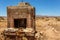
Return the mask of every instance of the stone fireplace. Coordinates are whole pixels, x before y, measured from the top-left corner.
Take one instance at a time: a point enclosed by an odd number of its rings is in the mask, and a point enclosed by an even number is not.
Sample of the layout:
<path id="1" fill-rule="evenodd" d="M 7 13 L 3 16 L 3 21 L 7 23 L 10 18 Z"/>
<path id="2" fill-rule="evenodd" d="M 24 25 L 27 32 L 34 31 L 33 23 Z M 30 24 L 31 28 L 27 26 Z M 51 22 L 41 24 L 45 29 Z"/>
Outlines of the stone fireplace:
<path id="1" fill-rule="evenodd" d="M 7 15 L 8 19 L 7 17 L 8 21 L 8 25 L 7 28 L 8 26 L 7 31 L 6 29 L 3 33 L 5 37 L 5 40 L 23 40 L 25 38 L 28 40 L 35 40 L 35 8 L 28 3 L 22 2 L 20 3 L 16 6 L 11 6 L 7 7 Z M 24 37 L 24 38 L 23 39 L 23 37 Z"/>
<path id="2" fill-rule="evenodd" d="M 7 11 L 8 23 L 8 27 L 11 28 L 21 28 L 19 27 L 26 28 L 33 28 L 34 30 L 35 26 L 35 8 L 28 3 L 22 2 L 20 3 L 16 6 L 11 6 L 7 7 Z"/>

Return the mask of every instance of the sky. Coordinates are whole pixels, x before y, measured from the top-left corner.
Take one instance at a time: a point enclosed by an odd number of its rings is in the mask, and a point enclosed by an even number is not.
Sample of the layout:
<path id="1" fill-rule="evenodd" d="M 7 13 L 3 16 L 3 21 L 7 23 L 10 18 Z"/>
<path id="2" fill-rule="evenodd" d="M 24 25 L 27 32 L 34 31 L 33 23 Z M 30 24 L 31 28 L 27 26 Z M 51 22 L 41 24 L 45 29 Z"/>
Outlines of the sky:
<path id="1" fill-rule="evenodd" d="M 35 9 L 36 15 L 51 16 L 60 16 L 60 0 L 24 0 L 22 1 L 27 2 L 31 4 L 31 5 L 35 7 L 36 11 Z M 18 5 L 18 2 L 19 4 L 22 0 L 0 0 L 0 16 L 7 16 L 7 6 L 14 6 Z"/>

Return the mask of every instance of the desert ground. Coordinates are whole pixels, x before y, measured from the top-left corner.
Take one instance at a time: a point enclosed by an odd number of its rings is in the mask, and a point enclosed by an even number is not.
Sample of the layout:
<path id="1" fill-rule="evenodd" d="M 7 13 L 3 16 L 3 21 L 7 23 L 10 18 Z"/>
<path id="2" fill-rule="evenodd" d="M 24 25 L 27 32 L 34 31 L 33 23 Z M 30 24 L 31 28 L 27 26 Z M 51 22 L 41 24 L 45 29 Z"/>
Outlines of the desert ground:
<path id="1" fill-rule="evenodd" d="M 41 38 L 41 40 L 60 40 L 60 16 L 36 16 L 35 22 L 36 26 L 36 30 L 40 33 L 42 33 Z M 7 29 L 7 17 L 0 17 L 0 38 L 4 37 L 1 35 L 1 34 L 6 27 Z"/>

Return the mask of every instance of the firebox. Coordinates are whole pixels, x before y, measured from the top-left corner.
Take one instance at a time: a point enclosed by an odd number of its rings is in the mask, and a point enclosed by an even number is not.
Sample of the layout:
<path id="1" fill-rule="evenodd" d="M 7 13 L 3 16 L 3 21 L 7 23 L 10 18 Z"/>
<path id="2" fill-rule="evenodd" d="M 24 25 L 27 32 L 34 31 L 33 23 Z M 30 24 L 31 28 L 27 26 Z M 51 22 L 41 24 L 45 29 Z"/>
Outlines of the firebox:
<path id="1" fill-rule="evenodd" d="M 27 24 L 27 19 L 26 18 L 22 18 L 20 19 L 14 19 L 14 27 L 17 28 L 21 28 L 19 27 L 23 28 L 26 28 Z"/>

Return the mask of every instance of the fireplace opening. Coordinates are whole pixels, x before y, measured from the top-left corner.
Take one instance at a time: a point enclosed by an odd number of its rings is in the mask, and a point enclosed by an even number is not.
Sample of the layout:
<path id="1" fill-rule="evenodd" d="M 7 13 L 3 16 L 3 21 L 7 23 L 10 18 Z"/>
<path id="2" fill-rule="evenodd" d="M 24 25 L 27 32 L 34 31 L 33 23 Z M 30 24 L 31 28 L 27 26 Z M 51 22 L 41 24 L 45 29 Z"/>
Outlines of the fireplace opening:
<path id="1" fill-rule="evenodd" d="M 17 28 L 26 28 L 27 23 L 27 19 L 23 18 L 19 19 L 14 19 L 14 27 Z"/>

